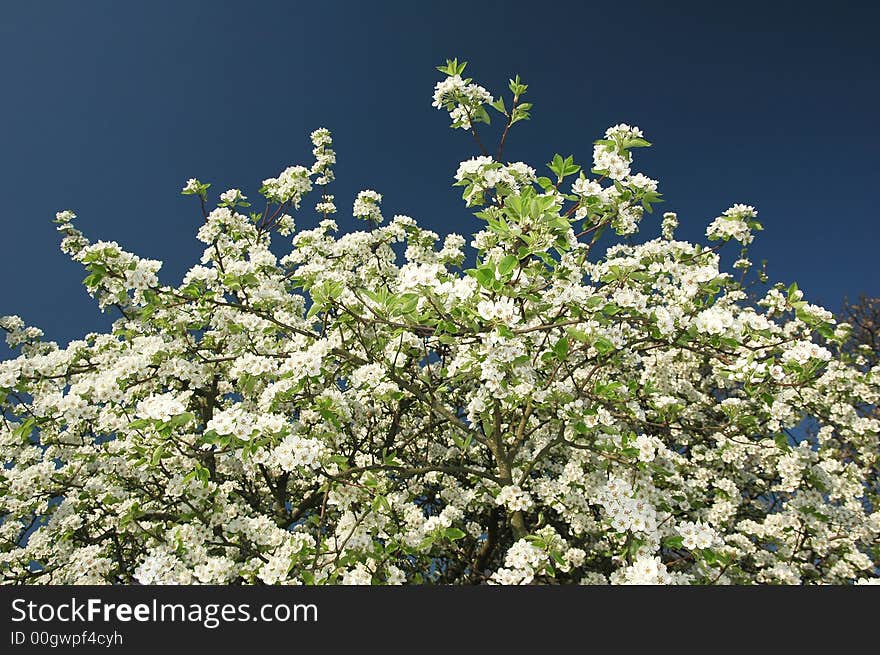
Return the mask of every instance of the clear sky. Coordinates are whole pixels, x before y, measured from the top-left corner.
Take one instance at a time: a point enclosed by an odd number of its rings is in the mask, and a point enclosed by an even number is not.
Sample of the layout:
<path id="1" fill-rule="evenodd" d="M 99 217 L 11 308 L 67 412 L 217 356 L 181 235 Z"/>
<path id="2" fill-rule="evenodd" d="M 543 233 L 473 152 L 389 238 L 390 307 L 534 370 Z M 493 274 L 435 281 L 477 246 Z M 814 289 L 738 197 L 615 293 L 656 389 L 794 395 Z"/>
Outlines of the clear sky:
<path id="1" fill-rule="evenodd" d="M 162 281 L 177 282 L 202 251 L 194 236 L 201 219 L 194 200 L 178 194 L 188 177 L 199 177 L 218 193 L 232 186 L 254 196 L 261 181 L 293 163 L 311 163 L 309 131 L 324 125 L 333 131 L 338 159 L 335 189 L 341 228 L 349 228 L 351 201 L 360 188 L 381 191 L 385 216 L 406 213 L 437 232 L 473 233 L 478 225 L 449 183 L 459 161 L 475 155 L 471 141 L 430 105 L 436 65 L 453 56 L 471 61 L 467 72 L 497 95 L 516 72 L 529 84 L 534 119 L 517 125 L 504 154 L 540 167 L 557 151 L 588 163 L 594 141 L 608 125 L 624 121 L 641 126 L 655 147 L 637 153 L 640 170 L 658 179 L 667 202 L 657 209 L 678 211 L 684 238 L 699 239 L 708 221 L 736 201 L 754 205 L 766 229 L 753 246 L 753 260 L 768 259 L 771 279 L 799 283 L 809 298 L 836 310 L 845 295 L 880 294 L 877 263 L 878 81 L 880 12 L 876 3 L 696 2 L 276 2 L 262 1 L 24 2 L 5 2 L 0 17 L 0 184 L 3 191 L 0 314 L 16 313 L 62 343 L 106 325 L 80 284 L 85 272 L 59 252 L 52 218 L 59 209 L 72 208 L 89 238 L 113 240 L 141 255 L 163 260 Z M 659 213 L 642 221 L 650 237 L 659 231 Z M 312 226 L 317 219 L 305 212 L 296 218 L 300 227 Z"/>

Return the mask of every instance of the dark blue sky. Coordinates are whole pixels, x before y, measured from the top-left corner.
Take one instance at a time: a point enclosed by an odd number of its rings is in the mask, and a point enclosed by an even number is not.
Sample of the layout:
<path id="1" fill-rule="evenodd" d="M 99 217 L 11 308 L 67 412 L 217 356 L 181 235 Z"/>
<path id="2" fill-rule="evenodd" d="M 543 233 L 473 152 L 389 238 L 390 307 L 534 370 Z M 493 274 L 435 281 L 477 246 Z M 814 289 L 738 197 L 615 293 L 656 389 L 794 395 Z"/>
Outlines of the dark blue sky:
<path id="1" fill-rule="evenodd" d="M 3 192 L 0 314 L 15 312 L 62 342 L 105 325 L 79 282 L 85 274 L 60 253 L 51 220 L 58 209 L 72 208 L 89 237 L 116 241 L 141 255 L 164 260 L 163 280 L 176 283 L 202 250 L 193 236 L 201 220 L 195 202 L 178 191 L 191 175 L 212 183 L 212 192 L 236 186 L 253 196 L 261 181 L 291 164 L 311 161 L 308 133 L 321 125 L 333 130 L 339 162 L 335 187 L 341 227 L 348 228 L 352 197 L 363 187 L 381 191 L 385 216 L 403 212 L 441 233 L 474 231 L 476 222 L 449 184 L 459 161 L 475 154 L 469 137 L 449 130 L 447 117 L 430 106 L 436 64 L 453 55 L 471 62 L 467 72 L 497 95 L 511 74 L 521 73 L 535 106 L 532 121 L 516 125 L 505 155 L 541 166 L 557 151 L 588 163 L 594 141 L 609 124 L 627 122 L 641 126 L 655 147 L 638 153 L 642 171 L 660 180 L 667 202 L 657 209 L 679 211 L 683 237 L 700 238 L 707 222 L 736 201 L 755 205 L 766 228 L 753 247 L 753 260 L 769 259 L 771 279 L 799 283 L 809 297 L 836 310 L 845 295 L 880 294 L 877 266 L 878 80 L 880 11 L 869 3 L 787 3 L 491 2 L 152 2 L 8 2 L 0 18 L 0 62 L 3 90 L 0 106 L 0 178 Z M 656 235 L 659 216 L 644 220 L 645 234 Z M 301 213 L 298 225 L 313 226 L 315 217 Z"/>

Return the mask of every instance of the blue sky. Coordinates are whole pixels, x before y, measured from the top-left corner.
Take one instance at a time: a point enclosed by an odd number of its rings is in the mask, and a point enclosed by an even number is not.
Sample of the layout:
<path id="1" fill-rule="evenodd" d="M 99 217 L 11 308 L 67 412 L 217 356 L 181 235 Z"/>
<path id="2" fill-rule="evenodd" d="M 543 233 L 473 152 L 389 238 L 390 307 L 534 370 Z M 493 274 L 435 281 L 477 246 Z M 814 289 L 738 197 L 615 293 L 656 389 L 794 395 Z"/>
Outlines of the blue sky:
<path id="1" fill-rule="evenodd" d="M 436 65 L 452 55 L 471 62 L 467 72 L 497 95 L 516 72 L 528 83 L 534 119 L 517 125 L 504 154 L 540 167 L 557 151 L 588 163 L 593 141 L 609 125 L 623 121 L 641 126 L 655 147 L 639 152 L 639 169 L 658 180 L 667 202 L 657 208 L 679 212 L 682 237 L 699 239 L 708 221 L 735 202 L 753 204 L 766 228 L 753 247 L 753 260 L 768 259 L 771 279 L 799 283 L 809 298 L 836 310 L 845 295 L 880 294 L 876 262 L 878 151 L 878 10 L 873 3 L 702 3 L 479 2 L 113 2 L 5 2 L 0 27 L 3 100 L 0 105 L 0 176 L 3 191 L 0 314 L 16 313 L 62 343 L 107 325 L 80 284 L 85 274 L 59 251 L 52 221 L 55 211 L 71 207 L 79 216 L 78 225 L 93 239 L 114 240 L 140 255 L 163 260 L 162 281 L 177 282 L 202 251 L 194 236 L 201 219 L 195 203 L 178 192 L 189 176 L 210 182 L 217 193 L 234 186 L 253 196 L 261 181 L 291 164 L 310 161 L 309 131 L 323 125 L 333 130 L 339 162 L 334 187 L 343 230 L 352 226 L 349 207 L 358 189 L 380 190 L 385 214 L 406 213 L 437 232 L 472 233 L 478 225 L 450 183 L 458 162 L 475 154 L 472 142 L 430 105 Z M 645 235 L 659 232 L 659 214 L 643 221 Z M 317 219 L 305 212 L 296 217 L 300 227 L 312 226 Z"/>

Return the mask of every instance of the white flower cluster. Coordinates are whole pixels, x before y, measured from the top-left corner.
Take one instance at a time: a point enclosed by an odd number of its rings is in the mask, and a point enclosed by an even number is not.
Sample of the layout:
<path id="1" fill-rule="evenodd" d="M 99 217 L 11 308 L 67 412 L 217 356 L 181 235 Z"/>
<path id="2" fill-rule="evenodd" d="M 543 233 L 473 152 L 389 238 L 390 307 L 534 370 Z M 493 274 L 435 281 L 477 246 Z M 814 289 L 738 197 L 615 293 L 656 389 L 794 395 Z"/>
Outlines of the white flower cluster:
<path id="1" fill-rule="evenodd" d="M 530 494 L 522 489 L 517 485 L 507 485 L 502 488 L 495 499 L 495 504 L 506 507 L 510 512 L 521 511 L 527 511 L 534 505 L 533 500 Z"/>
<path id="2" fill-rule="evenodd" d="M 194 576 L 184 568 L 181 561 L 171 552 L 163 548 L 159 548 L 150 553 L 140 564 L 134 572 L 134 578 L 139 584 L 146 585 L 179 584 L 191 584 Z"/>
<path id="3" fill-rule="evenodd" d="M 494 102 L 492 95 L 483 87 L 465 80 L 459 75 L 452 75 L 439 82 L 435 86 L 432 106 L 438 109 L 447 109 L 455 127 L 470 129 L 476 112 L 485 104 Z"/>
<path id="4" fill-rule="evenodd" d="M 235 405 L 231 407 L 217 412 L 208 422 L 206 428 L 208 431 L 212 431 L 222 436 L 230 435 L 245 441 L 250 439 L 256 427 L 252 416 L 239 405 Z"/>
<path id="5" fill-rule="evenodd" d="M 497 162 L 490 156 L 479 156 L 474 158 L 461 162 L 455 175 L 456 182 L 460 185 L 466 185 L 468 189 L 465 198 L 468 205 L 482 203 L 483 194 L 492 189 L 502 187 L 507 191 L 516 193 L 536 181 L 536 173 L 533 168 L 522 162 L 515 162 L 508 164 Z"/>
<path id="6" fill-rule="evenodd" d="M 753 207 L 741 204 L 737 204 L 728 209 L 720 216 L 714 219 L 712 223 L 707 227 L 706 236 L 712 240 L 721 240 L 725 241 L 733 239 L 745 245 L 750 244 L 754 238 L 752 231 L 754 224 L 752 220 L 757 216 L 757 212 Z"/>
<path id="7" fill-rule="evenodd" d="M 324 194 L 321 199 L 321 201 L 317 203 L 315 208 L 317 213 L 327 216 L 336 213 L 337 209 L 334 202 L 334 196 L 331 194 Z"/>
<path id="8" fill-rule="evenodd" d="M 380 363 L 370 363 L 362 366 L 351 372 L 350 381 L 353 386 L 360 388 L 374 389 L 380 385 L 384 380 L 385 376 L 385 369 Z"/>
<path id="9" fill-rule="evenodd" d="M 631 139 L 645 137 L 641 129 L 635 126 L 631 126 L 625 123 L 620 123 L 607 128 L 604 135 L 606 139 L 612 140 L 619 144 Z"/>
<path id="10" fill-rule="evenodd" d="M 427 518 L 422 526 L 421 531 L 424 535 L 428 535 L 436 530 L 450 528 L 455 523 L 461 520 L 465 514 L 459 507 L 450 504 L 443 508 L 443 510 L 438 514 Z"/>
<path id="11" fill-rule="evenodd" d="M 598 499 L 606 511 L 610 519 L 611 528 L 616 532 L 622 533 L 628 531 L 652 534 L 656 532 L 658 523 L 656 509 L 644 498 L 639 496 L 628 481 L 612 476 L 599 492 Z"/>
<path id="12" fill-rule="evenodd" d="M 239 189 L 230 189 L 220 194 L 220 200 L 228 206 L 233 206 L 237 204 L 242 203 L 246 200 L 246 198 Z"/>
<path id="13" fill-rule="evenodd" d="M 663 214 L 661 228 L 663 238 L 670 240 L 673 239 L 675 230 L 678 226 L 679 223 L 677 214 L 674 212 L 666 212 Z"/>
<path id="14" fill-rule="evenodd" d="M 658 556 L 641 555 L 629 566 L 617 572 L 614 582 L 627 585 L 670 585 L 673 581 L 666 566 Z"/>
<path id="15" fill-rule="evenodd" d="M 459 182 L 467 178 L 472 178 L 479 175 L 482 175 L 487 168 L 495 164 L 494 159 L 490 156 L 478 156 L 468 160 L 460 162 L 459 166 L 454 177 Z"/>
<path id="16" fill-rule="evenodd" d="M 682 545 L 689 550 L 711 548 L 720 544 L 720 539 L 717 533 L 711 526 L 698 522 L 685 521 L 680 523 L 676 526 L 676 530 L 682 538 Z"/>
<path id="17" fill-rule="evenodd" d="M 829 350 L 811 341 L 799 341 L 788 346 L 782 354 L 781 358 L 783 362 L 793 362 L 803 365 L 808 363 L 812 360 L 827 361 L 831 360 L 831 354 Z"/>
<path id="18" fill-rule="evenodd" d="M 477 306 L 477 311 L 480 316 L 487 321 L 496 321 L 506 325 L 515 325 L 519 320 L 519 314 L 514 299 L 510 297 L 504 297 L 494 300 L 485 299 L 479 302 Z"/>
<path id="19" fill-rule="evenodd" d="M 600 172 L 613 180 L 623 181 L 630 177 L 632 157 L 626 148 L 627 139 L 640 138 L 644 135 L 639 128 L 620 123 L 607 129 L 605 133 L 605 140 L 613 143 L 598 143 L 594 146 L 593 157 L 593 169 Z M 649 178 L 638 178 L 639 183 L 646 183 Z"/>
<path id="20" fill-rule="evenodd" d="M 653 462 L 656 457 L 658 446 L 657 442 L 652 438 L 643 434 L 637 437 L 634 444 L 638 451 L 638 460 L 645 463 Z"/>
<path id="21" fill-rule="evenodd" d="M 138 402 L 137 406 L 136 415 L 140 418 L 162 421 L 167 422 L 174 416 L 182 414 L 186 411 L 185 405 L 175 393 L 167 393 L 150 396 Z"/>
<path id="22" fill-rule="evenodd" d="M 584 198 L 598 197 L 605 202 L 610 202 L 612 196 L 616 190 L 610 191 L 611 187 L 604 189 L 598 181 L 589 179 L 582 176 L 573 181 L 571 192 Z"/>
<path id="23" fill-rule="evenodd" d="M 291 203 L 295 208 L 299 208 L 302 197 L 312 189 L 312 183 L 309 170 L 303 166 L 298 165 L 287 167 L 277 178 L 268 178 L 263 180 L 263 192 L 266 198 L 272 201 L 280 203 Z"/>
<path id="24" fill-rule="evenodd" d="M 694 320 L 694 325 L 699 332 L 711 335 L 722 335 L 734 326 L 734 318 L 731 312 L 722 307 L 716 306 L 712 306 L 698 314 Z"/>
<path id="25" fill-rule="evenodd" d="M 505 566 L 494 573 L 492 579 L 496 584 L 507 585 L 524 585 L 533 582 L 536 571 L 543 568 L 547 560 L 547 556 L 544 550 L 527 540 L 521 539 L 514 543 L 506 553 L 504 562 Z"/>
<path id="26" fill-rule="evenodd" d="M 38 328 L 31 326 L 27 326 L 21 318 L 17 316 L 0 316 L 0 328 L 6 332 L 5 339 L 9 348 L 15 348 L 21 346 L 30 342 L 39 340 L 43 335 L 43 331 Z"/>
<path id="27" fill-rule="evenodd" d="M 641 173 L 634 174 L 636 175 L 631 175 L 627 180 L 628 185 L 644 191 L 656 191 L 658 187 L 658 183 L 657 180 L 652 179 Z"/>
<path id="28" fill-rule="evenodd" d="M 593 166 L 594 170 L 604 172 L 611 180 L 624 180 L 630 175 L 631 155 L 619 153 L 613 146 L 598 144 L 594 146 L 593 159 Z"/>
<path id="29" fill-rule="evenodd" d="M 332 168 L 336 161 L 336 156 L 335 152 L 332 148 L 332 139 L 330 131 L 325 128 L 319 128 L 311 133 L 310 137 L 313 145 L 313 153 L 315 161 L 310 172 L 318 176 L 315 180 L 315 184 L 322 186 L 327 185 L 335 179 Z"/>
<path id="30" fill-rule="evenodd" d="M 304 467 L 308 469 L 316 469 L 320 464 L 320 459 L 326 455 L 326 448 L 318 439 L 302 436 L 298 434 L 292 434 L 284 438 L 279 446 L 275 448 L 272 454 L 278 465 L 285 471 L 294 472 L 300 467 Z"/>
<path id="31" fill-rule="evenodd" d="M 442 249 L 437 254 L 437 260 L 447 264 L 459 264 L 464 258 L 465 254 L 463 248 L 466 242 L 464 237 L 454 233 L 450 233 L 445 237 Z M 458 279 L 452 283 L 454 287 Z"/>
<path id="32" fill-rule="evenodd" d="M 373 576 L 363 563 L 358 562 L 350 569 L 345 572 L 340 583 L 343 585 L 350 586 L 356 586 L 371 585 Z"/>
<path id="33" fill-rule="evenodd" d="M 111 305 L 143 305 L 145 291 L 157 287 L 159 283 L 157 274 L 163 262 L 139 257 L 123 250 L 117 242 L 98 241 L 92 244 L 79 236 L 77 231 L 69 226 L 65 228 L 71 233 L 64 242 L 71 246 L 71 240 L 76 241 L 76 247 L 70 250 L 74 258 L 84 264 L 92 274 L 84 281 L 91 294 L 98 299 L 99 305 L 102 309 Z M 109 275 L 105 272 L 110 268 L 117 269 L 117 274 Z"/>
<path id="34" fill-rule="evenodd" d="M 380 208 L 380 204 L 382 200 L 382 195 L 375 191 L 371 190 L 364 190 L 359 192 L 354 202 L 353 209 L 353 215 L 358 218 L 373 224 L 377 224 L 381 223 L 383 219 Z"/>

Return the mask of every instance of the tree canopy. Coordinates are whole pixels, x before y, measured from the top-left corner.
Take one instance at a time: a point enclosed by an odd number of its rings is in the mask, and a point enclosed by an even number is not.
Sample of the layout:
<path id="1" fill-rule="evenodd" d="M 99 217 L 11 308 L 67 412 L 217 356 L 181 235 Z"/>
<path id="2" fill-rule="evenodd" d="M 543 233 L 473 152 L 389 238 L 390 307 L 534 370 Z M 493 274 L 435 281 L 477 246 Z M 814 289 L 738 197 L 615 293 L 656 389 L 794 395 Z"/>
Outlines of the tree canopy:
<path id="1" fill-rule="evenodd" d="M 635 170 L 635 152 L 650 145 L 639 128 L 618 123 L 596 140 L 590 164 L 556 153 L 546 167 L 504 160 L 504 145 L 514 124 L 531 117 L 526 84 L 516 76 L 498 98 L 464 74 L 466 64 L 453 59 L 441 67 L 433 105 L 449 114 L 453 128 L 470 134 L 480 154 L 461 162 L 453 178 L 475 220 L 474 235 L 437 235 L 407 216 L 382 217 L 382 194 L 365 189 L 351 210 L 364 229 L 339 234 L 331 186 L 336 158 L 329 130 L 313 131 L 314 163 L 291 166 L 262 184 L 263 209 L 255 212 L 239 188 L 213 196 L 209 184 L 191 178 L 182 189 L 203 212 L 197 234 L 205 253 L 177 285 L 159 281 L 161 262 L 136 256 L 111 241 L 91 241 L 77 228 L 73 211 L 57 214 L 62 250 L 86 269 L 85 285 L 102 310 L 119 313 L 111 329 L 59 346 L 15 316 L 0 319 L 16 356 L 0 363 L 2 470 L 0 474 L 0 576 L 5 583 L 579 584 L 776 584 L 876 582 L 878 567 L 878 367 L 859 349 L 845 348 L 853 329 L 806 299 L 796 285 L 769 284 L 748 260 L 748 247 L 760 227 L 754 207 L 737 203 L 707 224 L 705 245 L 676 239 L 677 215 L 663 212 L 659 238 L 638 238 L 639 229 L 662 200 L 657 181 Z M 732 271 L 721 270 L 719 249 L 740 249 Z"/>

